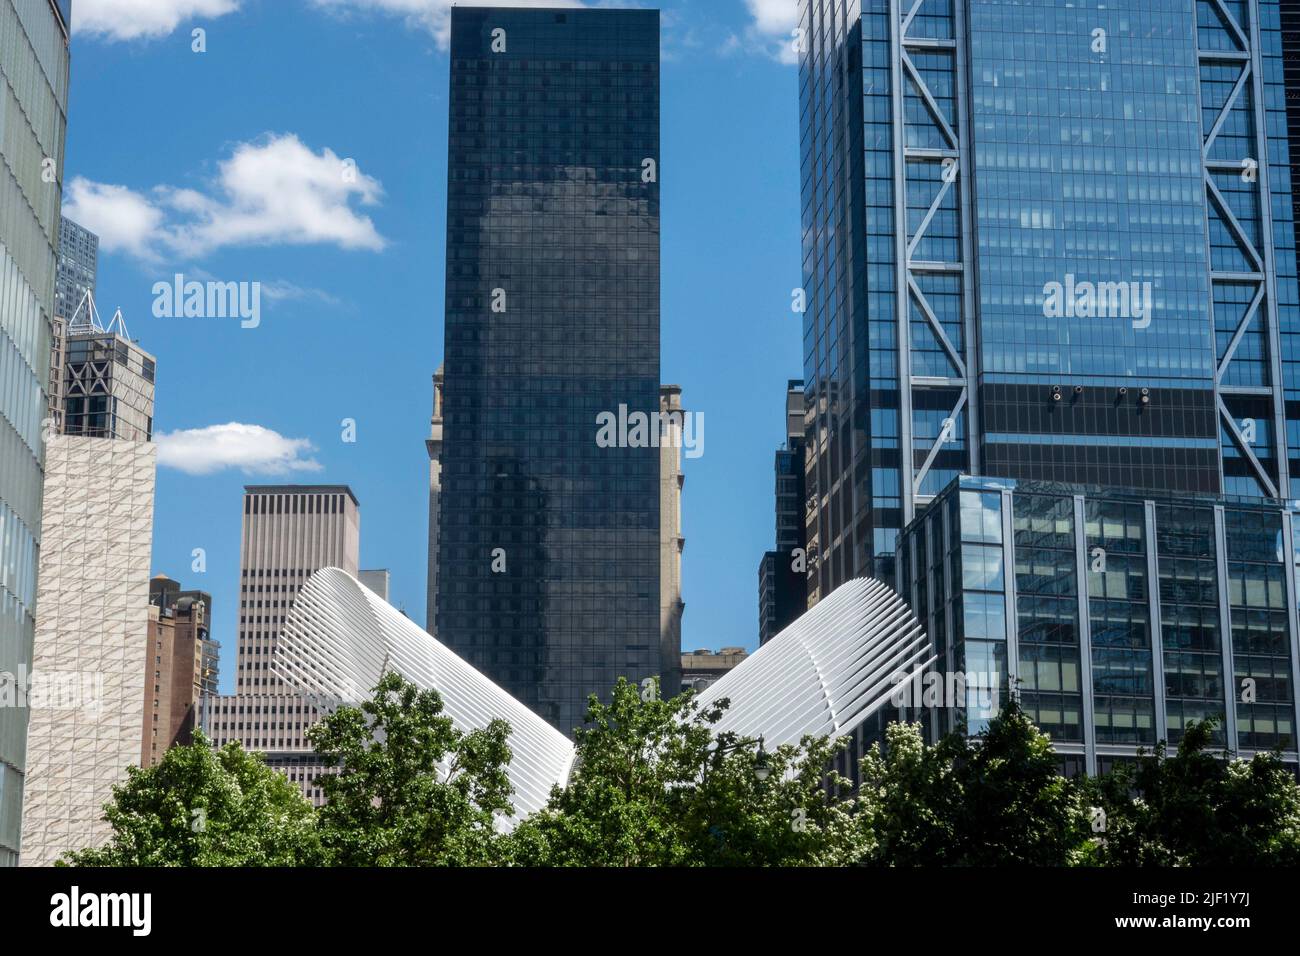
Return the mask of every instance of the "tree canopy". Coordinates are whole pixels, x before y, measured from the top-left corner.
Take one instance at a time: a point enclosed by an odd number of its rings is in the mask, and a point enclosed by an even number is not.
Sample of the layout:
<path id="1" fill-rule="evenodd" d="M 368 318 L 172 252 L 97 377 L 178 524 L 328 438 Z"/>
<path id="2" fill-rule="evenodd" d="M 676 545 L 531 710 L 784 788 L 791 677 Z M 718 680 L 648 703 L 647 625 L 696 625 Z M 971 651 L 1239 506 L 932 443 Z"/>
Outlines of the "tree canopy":
<path id="1" fill-rule="evenodd" d="M 952 733 L 933 746 L 925 744 L 919 724 L 896 723 L 887 727 L 885 748 L 875 744 L 863 760 L 863 781 L 859 795 L 862 824 L 871 835 L 866 863 L 897 866 L 1060 866 L 1079 861 L 1088 841 L 1087 818 L 1077 783 L 1062 777 L 1050 742 L 1012 698 L 982 735 L 972 739 Z"/>
<path id="2" fill-rule="evenodd" d="M 1164 746 L 1087 784 L 1089 795 L 1103 814 L 1099 862 L 1123 866 L 1300 866 L 1300 792 L 1293 771 L 1288 769 L 1276 753 L 1260 753 L 1247 760 L 1210 752 L 1215 720 L 1190 724 L 1173 757 Z"/>
<path id="3" fill-rule="evenodd" d="M 193 744 L 170 748 L 159 763 L 147 769 L 129 768 L 127 781 L 113 788 L 113 800 L 105 806 L 105 818 L 113 830 L 109 844 L 68 854 L 61 863 L 77 866 L 140 867 L 191 866 L 277 866 L 316 865 L 322 862 L 315 811 L 296 785 L 235 742 L 215 750 L 201 731 L 195 731 Z"/>
<path id="4" fill-rule="evenodd" d="M 436 690 L 420 690 L 391 670 L 382 676 L 371 697 L 358 707 L 341 707 L 309 730 L 307 739 L 324 762 L 335 767 L 317 782 L 327 800 L 319 812 L 320 840 L 329 864 L 351 866 L 445 866 L 486 865 L 497 861 L 499 849 L 496 817 L 511 814 L 511 789 L 506 769 L 512 755 L 507 743 L 511 727 L 503 720 L 493 720 L 485 729 L 463 732 L 455 727 Z"/>
<path id="5" fill-rule="evenodd" d="M 768 750 L 766 742 L 716 730 L 729 701 L 703 708 L 689 692 L 667 700 L 622 679 L 607 704 L 591 697 L 586 726 L 576 734 L 576 761 L 569 781 L 553 789 L 548 804 L 507 833 L 511 806 L 509 726 L 500 719 L 469 733 L 454 726 L 437 691 L 421 690 L 392 672 L 384 674 L 368 701 L 334 710 L 307 735 L 328 771 L 317 781 L 326 803 L 315 810 L 290 781 L 235 743 L 215 750 L 200 731 L 191 745 L 171 748 L 155 768 L 133 768 L 104 811 L 113 835 L 106 846 L 69 854 L 62 863 L 85 866 L 837 866 L 1300 865 L 1300 785 L 1276 753 L 1244 760 L 1209 752 L 1213 723 L 1192 724 L 1172 757 L 1163 746 L 1096 779 L 1062 777 L 1049 739 L 1012 699 L 978 738 L 949 735 L 930 746 L 917 724 L 893 723 L 862 760 L 858 790 L 834 768 L 843 762 L 848 741 L 814 737 Z"/>
<path id="6" fill-rule="evenodd" d="M 828 768 L 844 743 L 806 738 L 799 747 L 785 746 L 767 752 L 759 742 L 711 730 L 728 706 L 727 700 L 702 711 L 690 693 L 665 700 L 621 679 L 608 706 L 591 697 L 585 728 L 577 731 L 577 762 L 567 786 L 555 790 L 548 806 L 525 821 L 512 835 L 514 861 L 527 865 L 629 866 L 732 865 L 840 865 L 851 861 L 859 852 L 860 831 L 855 825 L 846 781 Z"/>

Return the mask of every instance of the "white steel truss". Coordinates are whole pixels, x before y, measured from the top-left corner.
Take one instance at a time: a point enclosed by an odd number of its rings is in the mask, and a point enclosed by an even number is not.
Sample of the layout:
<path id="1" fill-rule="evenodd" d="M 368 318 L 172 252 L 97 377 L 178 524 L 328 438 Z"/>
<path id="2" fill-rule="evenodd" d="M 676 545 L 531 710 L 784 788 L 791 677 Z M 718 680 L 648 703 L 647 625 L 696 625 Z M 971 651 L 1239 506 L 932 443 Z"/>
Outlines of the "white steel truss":
<path id="1" fill-rule="evenodd" d="M 119 334 L 125 340 L 130 341 L 130 336 L 125 324 L 121 309 L 117 309 L 108 325 L 104 326 L 92 291 L 87 289 L 72 317 L 67 323 L 66 330 L 67 334 L 84 333 Z"/>
<path id="2" fill-rule="evenodd" d="M 1249 22 L 1243 25 L 1222 0 L 1198 0 L 1198 9 L 1208 8 L 1232 44 L 1232 49 L 1207 49 L 1197 28 L 1199 64 L 1239 65 L 1239 74 L 1203 141 L 1203 167 L 1208 219 L 1220 222 L 1239 248 L 1247 269 L 1230 271 L 1215 268 L 1207 223 L 1207 257 L 1210 263 L 1210 329 L 1216 329 L 1214 289 L 1227 285 L 1245 285 L 1253 290 L 1252 298 L 1215 367 L 1216 408 L 1221 425 L 1248 465 L 1263 494 L 1274 498 L 1290 496 L 1286 423 L 1276 291 L 1268 145 L 1258 0 L 1246 0 L 1244 6 Z M 1235 396 L 1256 396 L 1271 400 L 1272 459 L 1276 467 L 1270 470 L 1260 459 L 1254 445 L 1231 410 L 1230 403 Z M 1233 386 L 1224 381 L 1246 333 L 1261 330 L 1268 361 L 1269 386 Z M 1238 110 L 1246 110 L 1253 133 L 1250 155 L 1228 158 L 1210 158 L 1228 119 Z M 1214 178 L 1216 174 L 1240 176 L 1242 184 L 1250 184 L 1258 216 L 1258 242 L 1243 224 Z M 1253 169 L 1253 179 L 1242 173 Z"/>
<path id="3" fill-rule="evenodd" d="M 895 239 L 897 303 L 899 402 L 903 524 L 909 523 L 928 498 L 921 489 L 944 446 L 963 438 L 965 445 L 963 472 L 978 473 L 977 410 L 972 399 L 971 370 L 978 367 L 975 349 L 973 277 L 965 264 L 972 261 L 970 222 L 969 194 L 961 186 L 969 180 L 969 124 L 960 116 L 965 98 L 964 12 L 960 3 L 949 7 L 953 38 L 914 35 L 914 21 L 926 0 L 890 0 L 894 158 Z M 959 349 L 944 329 L 918 278 L 939 273 L 960 276 L 963 347 Z M 959 248 L 957 257 L 938 261 L 916 257 L 935 219 L 954 193 Z M 935 439 L 918 467 L 914 414 L 924 395 L 957 393 Z M 911 325 L 914 306 L 954 370 L 942 376 L 914 374 Z M 945 55 L 952 71 L 953 117 L 946 116 L 912 57 L 921 53 Z M 909 170 L 939 165 L 939 187 L 914 232 L 910 236 L 907 201 L 909 183 L 932 182 L 934 169 L 928 169 L 925 179 L 909 177 Z M 941 145 L 924 147 L 907 144 L 908 122 L 905 107 L 908 91 L 913 91 L 923 105 Z M 963 433 L 958 435 L 958 421 L 964 421 Z"/>

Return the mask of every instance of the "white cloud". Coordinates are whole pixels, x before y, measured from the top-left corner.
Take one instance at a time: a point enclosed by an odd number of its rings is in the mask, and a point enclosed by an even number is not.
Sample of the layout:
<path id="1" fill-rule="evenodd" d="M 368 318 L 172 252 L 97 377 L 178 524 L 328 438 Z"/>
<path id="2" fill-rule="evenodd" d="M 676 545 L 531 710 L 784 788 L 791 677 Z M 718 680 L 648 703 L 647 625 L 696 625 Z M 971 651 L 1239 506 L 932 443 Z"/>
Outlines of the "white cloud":
<path id="1" fill-rule="evenodd" d="M 300 286 L 287 280 L 280 279 L 261 283 L 261 296 L 269 301 L 311 301 L 330 306 L 338 306 L 342 304 L 340 299 L 325 291 L 317 288 Z"/>
<path id="2" fill-rule="evenodd" d="M 746 0 L 746 4 L 755 20 L 754 26 L 761 32 L 767 35 L 782 36 L 788 37 L 798 22 L 798 10 L 796 0 Z"/>
<path id="3" fill-rule="evenodd" d="M 161 38 L 171 34 L 182 23 L 201 18 L 216 18 L 239 10 L 242 0 L 77 0 L 73 5 L 73 33 L 110 41 L 120 41 Z M 409 27 L 427 31 L 435 38 L 440 49 L 447 49 L 450 35 L 450 10 L 456 0 L 307 0 L 312 6 L 337 15 L 376 14 L 401 17 Z M 582 0 L 471 0 L 466 6 L 573 8 L 585 6 Z M 597 6 L 623 6 L 621 0 L 601 0 Z M 768 4 L 773 0 L 757 0 Z"/>
<path id="4" fill-rule="evenodd" d="M 98 235 L 101 248 L 110 252 L 120 251 L 141 258 L 150 258 L 163 225 L 164 214 L 145 197 L 123 186 L 97 183 L 79 176 L 70 181 L 64 199 L 63 214 Z"/>
<path id="5" fill-rule="evenodd" d="M 227 245 L 243 245 L 332 243 L 346 249 L 382 250 L 386 244 L 370 219 L 355 212 L 350 203 L 354 195 L 362 206 L 375 206 L 384 192 L 379 182 L 353 168 L 348 173 L 343 159 L 327 147 L 315 154 L 293 134 L 266 137 L 259 143 L 240 143 L 231 158 L 220 163 L 216 197 L 189 189 L 159 189 L 162 202 L 191 219 L 176 226 L 172 239 L 180 250 L 196 255 Z"/>
<path id="6" fill-rule="evenodd" d="M 753 21 L 745 30 L 744 47 L 753 52 L 760 52 L 786 64 L 797 64 L 799 55 L 795 52 L 793 32 L 798 25 L 798 0 L 745 0 Z M 741 45 L 739 38 L 733 36 L 728 38 L 722 52 L 729 53 Z"/>
<path id="7" fill-rule="evenodd" d="M 159 465 L 176 469 L 191 475 L 207 475 L 236 467 L 247 474 L 284 475 L 295 472 L 314 472 L 322 470 L 320 463 L 307 456 L 316 449 L 309 440 L 288 438 L 262 426 L 233 423 L 155 434 Z"/>
<path id="8" fill-rule="evenodd" d="M 72 9 L 72 27 L 75 34 L 96 37 L 111 41 L 159 38 L 171 34 L 180 23 L 200 17 L 213 18 L 228 14 L 238 9 L 240 0 L 75 0 Z"/>
<path id="9" fill-rule="evenodd" d="M 402 17 L 409 26 L 426 30 L 434 36 L 440 48 L 446 49 L 449 43 L 450 31 L 450 10 L 454 0 L 309 0 L 314 6 L 336 14 L 361 13 L 378 13 Z M 472 0 L 464 6 L 531 7 L 572 8 L 585 6 L 577 0 Z"/>
<path id="10" fill-rule="evenodd" d="M 315 153 L 292 134 L 266 136 L 259 141 L 238 144 L 230 158 L 222 161 L 207 191 L 158 185 L 146 194 L 118 185 L 96 183 L 80 177 L 72 181 L 64 211 L 69 217 L 99 235 L 105 251 L 120 251 L 156 263 L 167 255 L 197 257 L 226 246 L 292 244 L 332 244 L 344 249 L 382 250 L 387 245 L 369 217 L 358 212 L 352 205 L 375 206 L 383 195 L 381 182 L 353 167 L 327 147 Z"/>

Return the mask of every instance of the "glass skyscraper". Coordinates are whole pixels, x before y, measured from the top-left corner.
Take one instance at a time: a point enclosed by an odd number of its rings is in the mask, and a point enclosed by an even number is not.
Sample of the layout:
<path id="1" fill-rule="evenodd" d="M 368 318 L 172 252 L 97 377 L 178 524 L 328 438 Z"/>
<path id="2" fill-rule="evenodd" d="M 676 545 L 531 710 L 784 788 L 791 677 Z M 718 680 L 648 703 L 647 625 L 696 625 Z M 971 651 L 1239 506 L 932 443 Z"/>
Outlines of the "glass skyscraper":
<path id="1" fill-rule="evenodd" d="M 759 644 L 764 644 L 783 630 L 807 609 L 806 545 L 804 519 L 806 496 L 804 481 L 804 393 L 802 380 L 787 380 L 785 411 L 787 441 L 775 454 L 775 550 L 764 553 L 759 568 Z"/>
<path id="2" fill-rule="evenodd" d="M 44 448 L 42 424 L 48 413 L 47 387 L 50 368 L 69 74 L 67 1 L 14 0 L 0 3 L 0 201 L 0 383 L 0 532 L 0 701 L 17 701 L 16 684 L 25 683 L 32 663 L 37 569 L 41 534 Z M 0 705 L 0 865 L 16 865 L 20 839 L 29 710 L 11 703 Z"/>
<path id="3" fill-rule="evenodd" d="M 811 601 L 864 573 L 894 581 L 897 534 L 958 474 L 1285 500 L 1300 469 L 1300 379 L 1295 368 L 1300 329 L 1279 8 L 1272 0 L 801 0 L 799 29 L 803 202 L 804 352 L 809 418 L 807 471 Z"/>
<path id="4" fill-rule="evenodd" d="M 97 285 L 98 236 L 68 218 L 62 218 L 60 224 L 58 269 L 56 278 L 55 315 L 67 320 L 72 320 L 88 290 L 93 296 Z"/>
<path id="5" fill-rule="evenodd" d="M 659 620 L 659 453 L 634 426 L 635 417 L 659 411 L 659 32 L 657 11 L 452 8 L 447 236 L 446 321 L 437 608 L 432 630 L 444 643 L 566 733 L 581 724 L 589 694 L 606 694 L 621 674 L 639 680 L 662 675 Z M 597 439 L 603 413 L 628 423 L 612 447 Z"/>
<path id="6" fill-rule="evenodd" d="M 1300 683 L 1300 502 L 1182 492 L 1178 495 L 984 477 L 955 479 L 903 533 L 899 551 L 899 589 L 930 634 L 939 674 L 963 674 L 965 691 L 939 711 L 916 715 L 930 720 L 932 732 L 980 733 L 993 715 L 989 690 L 1004 702 L 1013 687 L 1025 711 L 1051 738 L 1065 771 L 1097 773 L 1163 740 L 1176 747 L 1189 721 L 1216 717 L 1213 745 L 1242 754 L 1278 750 L 1293 766 L 1297 760 L 1297 687 Z"/>

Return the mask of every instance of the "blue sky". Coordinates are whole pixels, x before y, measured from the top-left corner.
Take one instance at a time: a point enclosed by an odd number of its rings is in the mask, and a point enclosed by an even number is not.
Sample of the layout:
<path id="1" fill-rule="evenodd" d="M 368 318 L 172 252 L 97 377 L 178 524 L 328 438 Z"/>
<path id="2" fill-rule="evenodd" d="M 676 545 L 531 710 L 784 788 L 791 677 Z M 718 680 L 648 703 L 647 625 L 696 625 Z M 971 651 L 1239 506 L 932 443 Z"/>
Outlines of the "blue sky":
<path id="1" fill-rule="evenodd" d="M 65 168 L 65 213 L 101 235 L 98 300 L 105 318 L 120 306 L 131 335 L 159 359 L 155 431 L 161 434 L 153 569 L 214 594 L 214 634 L 222 643 L 222 689 L 233 686 L 242 485 L 249 483 L 347 483 L 362 503 L 362 566 L 392 569 L 392 602 L 423 624 L 425 604 L 428 424 L 432 373 L 442 359 L 447 77 L 445 0 L 75 0 L 71 96 Z M 791 311 L 791 291 L 800 281 L 797 77 L 784 52 L 795 0 L 670 0 L 664 4 L 662 91 L 662 376 L 683 386 L 685 406 L 705 415 L 705 454 L 685 463 L 684 648 L 757 644 L 756 565 L 774 538 L 772 452 L 783 439 L 784 382 L 802 375 L 799 319 Z M 174 276 L 263 284 L 261 324 L 243 329 L 238 319 L 154 317 L 153 285 Z M 206 53 L 192 52 L 194 28 L 206 30 Z M 356 420 L 356 442 L 343 442 L 343 419 Z M 198 547 L 207 555 L 204 574 L 190 570 Z M 346 159 L 355 161 L 355 177 L 337 175 Z"/>

